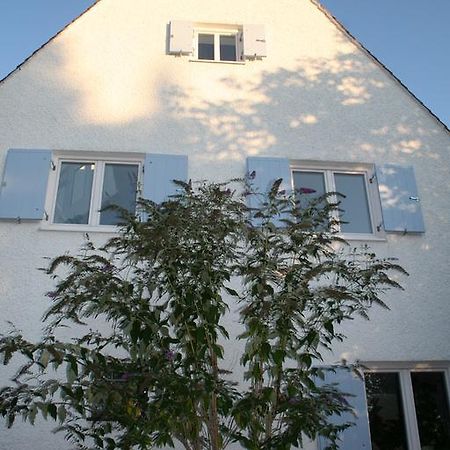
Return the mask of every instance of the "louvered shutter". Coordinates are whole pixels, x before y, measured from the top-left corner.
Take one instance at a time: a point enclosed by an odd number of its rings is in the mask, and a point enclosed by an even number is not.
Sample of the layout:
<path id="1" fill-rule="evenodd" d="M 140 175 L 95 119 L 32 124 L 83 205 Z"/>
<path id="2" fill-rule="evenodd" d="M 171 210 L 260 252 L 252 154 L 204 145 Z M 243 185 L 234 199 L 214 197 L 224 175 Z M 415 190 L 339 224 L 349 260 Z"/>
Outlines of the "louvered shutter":
<path id="1" fill-rule="evenodd" d="M 413 167 L 390 164 L 375 167 L 376 169 L 385 231 L 402 232 L 421 233 L 425 231 L 419 196 L 416 183 Z"/>
<path id="2" fill-rule="evenodd" d="M 41 220 L 44 215 L 45 196 L 46 196 L 48 176 L 51 168 L 51 160 L 52 152 L 48 150 L 10 149 L 7 154 L 0 191 L 0 218 L 5 219 L 16 219 Z"/>
<path id="3" fill-rule="evenodd" d="M 172 21 L 170 24 L 169 49 L 169 53 L 182 54 L 191 54 L 193 49 L 193 23 L 186 21 Z"/>
<path id="4" fill-rule="evenodd" d="M 340 416 L 334 416 L 330 417 L 329 422 L 337 425 L 341 425 L 347 422 L 352 422 L 355 424 L 340 434 L 339 448 L 342 450 L 372 450 L 370 435 L 366 394 L 364 381 L 355 374 L 344 368 L 337 368 L 335 373 L 330 371 L 326 373 L 324 381 L 320 381 L 320 384 L 331 384 L 336 383 L 336 388 L 342 392 L 350 395 L 346 399 L 352 407 L 355 414 L 347 413 Z M 330 442 L 325 438 L 319 437 L 319 450 L 325 450 Z"/>
<path id="5" fill-rule="evenodd" d="M 178 186 L 172 182 L 174 180 L 187 181 L 188 173 L 188 156 L 181 155 L 147 154 L 144 163 L 143 190 L 143 198 L 151 200 L 157 203 L 167 200 L 169 196 L 177 193 Z"/>
<path id="6" fill-rule="evenodd" d="M 248 59 L 261 58 L 267 56 L 266 44 L 265 29 L 264 25 L 243 25 L 243 54 L 244 58 Z"/>

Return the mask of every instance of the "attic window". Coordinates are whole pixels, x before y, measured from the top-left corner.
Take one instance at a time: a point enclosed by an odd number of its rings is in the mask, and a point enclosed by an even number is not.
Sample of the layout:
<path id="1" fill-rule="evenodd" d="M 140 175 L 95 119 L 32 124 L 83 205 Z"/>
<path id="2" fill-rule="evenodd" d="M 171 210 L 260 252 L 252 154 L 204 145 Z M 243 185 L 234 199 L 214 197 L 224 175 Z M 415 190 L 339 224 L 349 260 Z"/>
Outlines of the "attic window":
<path id="1" fill-rule="evenodd" d="M 190 56 L 193 60 L 204 61 L 229 62 L 239 62 L 249 60 L 258 60 L 266 57 L 266 47 L 265 30 L 263 25 L 235 25 L 198 23 L 183 21 L 172 21 L 170 24 L 169 47 L 169 54 L 181 56 Z"/>
<path id="2" fill-rule="evenodd" d="M 197 40 L 197 58 L 201 60 L 236 61 L 237 55 L 237 34 L 225 34 L 219 33 L 209 34 L 199 33 Z"/>
<path id="3" fill-rule="evenodd" d="M 225 31 L 205 31 L 201 30 L 194 33 L 194 46 L 195 44 L 194 58 L 199 60 L 218 61 L 237 61 L 240 54 L 241 54 L 239 46 L 240 41 L 239 38 L 240 34 L 237 30 Z"/>

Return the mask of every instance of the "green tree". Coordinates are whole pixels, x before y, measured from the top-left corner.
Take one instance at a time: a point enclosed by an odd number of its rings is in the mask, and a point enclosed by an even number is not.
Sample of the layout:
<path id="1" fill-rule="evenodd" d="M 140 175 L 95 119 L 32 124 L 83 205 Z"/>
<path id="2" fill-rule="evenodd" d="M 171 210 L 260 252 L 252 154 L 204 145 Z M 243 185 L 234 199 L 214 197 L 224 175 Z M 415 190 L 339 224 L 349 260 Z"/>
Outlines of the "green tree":
<path id="1" fill-rule="evenodd" d="M 0 353 L 7 365 L 16 354 L 26 358 L 11 385 L 0 390 L 0 413 L 11 427 L 17 415 L 34 425 L 37 414 L 54 419 L 68 440 L 81 449 L 146 449 L 181 444 L 186 450 L 222 449 L 234 441 L 248 449 L 285 449 L 302 445 L 302 437 L 328 436 L 334 449 L 340 431 L 351 424 L 335 426 L 326 422 L 330 415 L 350 411 L 344 395 L 332 386 L 317 386 L 317 379 L 323 376 L 323 370 L 315 366 L 334 342 L 345 338 L 335 327 L 358 314 L 364 317 L 374 303 L 386 307 L 381 298 L 387 289 L 401 287 L 388 274 L 404 271 L 390 260 L 380 260 L 368 248 L 352 249 L 334 232 L 337 205 L 324 196 L 299 205 L 303 192 L 291 199 L 279 191 L 279 179 L 268 194 L 252 193 L 247 184 L 243 197 L 230 190 L 237 182 L 193 186 L 177 182 L 182 193 L 159 205 L 143 200 L 141 217 L 128 216 L 119 234 L 98 249 L 88 240 L 78 256 L 60 256 L 52 261 L 47 271 L 55 280 L 55 290 L 47 294 L 53 303 L 44 318 L 44 336 L 40 342 L 28 342 L 17 329 L 0 336 Z M 227 355 L 229 332 L 240 329 L 242 379 L 222 368 Z M 62 327 L 73 326 L 76 336 L 68 342 L 57 338 Z M 227 317 L 239 307 L 239 323 L 227 330 Z M 246 199 L 251 194 L 260 206 L 248 209 Z"/>

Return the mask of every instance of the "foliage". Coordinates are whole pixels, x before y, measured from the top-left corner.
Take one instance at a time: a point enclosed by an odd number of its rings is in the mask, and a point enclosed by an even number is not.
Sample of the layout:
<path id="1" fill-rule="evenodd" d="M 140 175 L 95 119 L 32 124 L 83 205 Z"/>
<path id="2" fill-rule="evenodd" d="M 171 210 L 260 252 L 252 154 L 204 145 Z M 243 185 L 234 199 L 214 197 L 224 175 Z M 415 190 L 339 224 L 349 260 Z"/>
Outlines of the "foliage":
<path id="1" fill-rule="evenodd" d="M 380 260 L 367 248 L 351 249 L 335 232 L 338 205 L 331 195 L 310 201 L 306 207 L 299 208 L 300 193 L 289 199 L 279 189 L 280 179 L 265 196 L 247 190 L 243 197 L 230 190 L 236 183 L 191 185 L 177 182 L 182 192 L 161 205 L 142 200 L 143 217 L 128 216 L 119 234 L 98 249 L 88 240 L 79 256 L 62 255 L 52 261 L 47 271 L 55 280 L 56 289 L 48 294 L 53 304 L 45 315 L 45 335 L 39 343 L 28 342 L 18 330 L 0 336 L 0 353 L 7 365 L 15 354 L 26 358 L 12 384 L 0 390 L 0 411 L 10 427 L 18 415 L 33 425 L 38 414 L 59 421 L 59 429 L 79 449 L 146 449 L 180 444 L 189 450 L 222 449 L 234 441 L 248 449 L 286 449 L 301 445 L 304 437 L 328 436 L 334 449 L 339 432 L 350 424 L 336 427 L 326 421 L 333 414 L 342 414 L 350 409 L 344 395 L 331 386 L 316 386 L 324 371 L 315 366 L 335 340 L 343 340 L 339 325 L 358 314 L 365 317 L 373 303 L 386 307 L 381 298 L 386 289 L 400 287 L 388 273 L 404 271 L 390 260 Z M 230 347 L 241 348 L 241 369 L 232 374 L 223 369 Z M 68 325 L 76 336 L 68 343 L 57 338 Z M 238 304 L 240 325 L 229 327 Z M 247 208 L 246 196 L 258 201 L 258 207 Z M 241 334 L 227 345 L 237 328 Z"/>

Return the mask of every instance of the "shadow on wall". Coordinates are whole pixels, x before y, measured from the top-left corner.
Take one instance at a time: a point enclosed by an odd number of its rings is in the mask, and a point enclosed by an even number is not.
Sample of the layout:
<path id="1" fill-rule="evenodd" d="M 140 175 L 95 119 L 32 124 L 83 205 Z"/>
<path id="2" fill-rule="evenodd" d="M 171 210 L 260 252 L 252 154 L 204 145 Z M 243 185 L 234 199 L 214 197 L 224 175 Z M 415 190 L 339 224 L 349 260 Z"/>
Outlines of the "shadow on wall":
<path id="1" fill-rule="evenodd" d="M 343 55 L 333 60 L 299 61 L 297 71 L 280 69 L 274 72 L 264 72 L 257 81 L 240 81 L 237 77 L 221 79 L 222 89 L 228 93 L 229 100 L 219 102 L 204 100 L 196 108 L 190 105 L 200 102 L 189 93 L 174 90 L 169 102 L 172 107 L 171 114 L 179 120 L 188 121 L 190 131 L 189 139 L 200 143 L 205 159 L 241 159 L 244 155 L 271 154 L 271 149 L 301 158 L 328 155 L 331 151 L 339 161 L 341 151 L 346 160 L 363 161 L 386 159 L 395 154 L 395 159 L 405 161 L 421 157 L 439 159 L 439 154 L 426 143 L 429 135 L 440 131 L 438 125 L 430 130 L 430 121 L 424 124 L 422 112 L 412 108 L 402 92 L 395 88 L 359 55 Z"/>
<path id="2" fill-rule="evenodd" d="M 433 136 L 443 131 L 441 126 L 420 109 L 414 106 L 407 93 L 402 90 L 360 52 L 338 53 L 327 59 L 304 59 L 295 61 L 295 69 L 258 70 L 258 61 L 243 66 L 209 64 L 205 72 L 205 64 L 180 62 L 179 84 L 172 82 L 178 78 L 164 76 L 169 65 L 172 70 L 177 66 L 176 57 L 165 55 L 160 67 L 150 63 L 139 66 L 128 48 L 130 65 L 122 66 L 125 49 L 108 46 L 108 42 L 101 43 L 107 56 L 107 67 L 91 59 L 74 60 L 69 48 L 55 42 L 46 49 L 47 58 L 31 63 L 38 69 L 21 72 L 22 83 L 26 88 L 17 104 L 9 106 L 25 117 L 37 110 L 50 111 L 52 123 L 37 132 L 32 120 L 23 126 L 18 139 L 16 123 L 11 123 L 11 141 L 22 147 L 31 138 L 30 146 L 48 145 L 49 135 L 54 141 L 51 147 L 65 149 L 146 151 L 189 154 L 191 158 L 206 162 L 216 174 L 224 164 L 241 164 L 248 155 L 284 155 L 297 159 L 313 159 L 370 162 L 391 162 L 431 166 L 436 180 L 445 178 L 448 161 L 442 161 L 443 149 L 433 148 Z M 427 187 L 429 195 L 439 198 L 442 194 L 432 187 Z"/>

